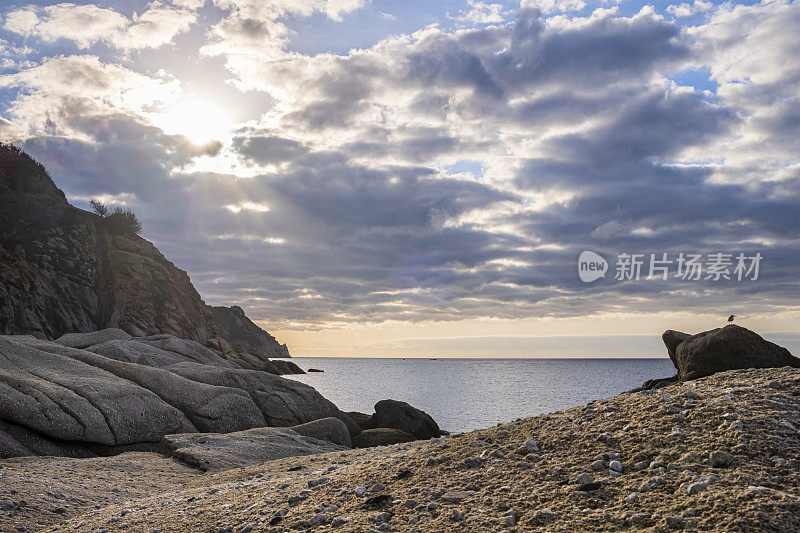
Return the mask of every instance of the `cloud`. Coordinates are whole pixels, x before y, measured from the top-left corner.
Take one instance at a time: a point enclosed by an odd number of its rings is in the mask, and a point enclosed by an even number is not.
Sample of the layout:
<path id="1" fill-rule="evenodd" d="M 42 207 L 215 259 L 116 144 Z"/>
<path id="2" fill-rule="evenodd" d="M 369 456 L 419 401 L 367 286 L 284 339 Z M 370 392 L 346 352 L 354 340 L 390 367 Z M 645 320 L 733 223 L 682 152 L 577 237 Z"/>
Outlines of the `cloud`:
<path id="1" fill-rule="evenodd" d="M 477 24 L 482 24 L 499 23 L 504 22 L 507 14 L 503 9 L 502 4 L 490 3 L 482 2 L 474 0 L 468 0 L 467 3 L 470 9 L 467 11 L 461 11 L 456 18 L 461 21 Z"/>
<path id="2" fill-rule="evenodd" d="M 221 57 L 233 85 L 263 94 L 270 108 L 234 129 L 231 138 L 200 145 L 156 127 L 146 116 L 187 95 L 180 81 L 168 75 L 150 75 L 91 56 L 55 57 L 0 79 L 0 86 L 17 91 L 0 127 L 15 134 L 32 154 L 44 161 L 72 199 L 103 193 L 131 204 L 164 254 L 189 271 L 200 292 L 212 303 L 241 302 L 254 318 L 285 328 L 321 328 L 366 322 L 581 316 L 607 312 L 650 313 L 654 310 L 712 312 L 721 303 L 735 302 L 756 314 L 796 307 L 800 177 L 798 136 L 800 51 L 791 29 L 799 23 L 796 3 L 776 2 L 714 8 L 704 23 L 687 29 L 647 7 L 625 17 L 616 8 L 596 10 L 583 16 L 541 15 L 547 6 L 525 2 L 513 19 L 448 30 L 431 26 L 341 54 L 306 55 L 288 50 L 289 18 L 318 14 L 335 20 L 360 7 L 361 3 L 216 1 L 222 17 L 211 21 L 202 55 Z M 621 283 L 609 278 L 587 287 L 576 278 L 575 261 L 583 249 L 603 253 L 760 252 L 765 258 L 763 275 L 756 284 L 699 282 L 689 287 L 674 280 Z M 708 73 L 719 87 L 708 94 L 670 80 L 685 70 Z M 465 160 L 481 166 L 480 176 L 455 172 Z M 201 159 L 217 163 L 213 170 L 195 163 Z"/>
<path id="3" fill-rule="evenodd" d="M 685 18 L 693 16 L 699 13 L 707 12 L 713 8 L 713 3 L 700 0 L 695 0 L 693 4 L 685 3 L 669 5 L 665 11 L 679 18 Z"/>
<path id="4" fill-rule="evenodd" d="M 543 13 L 547 14 L 560 12 L 564 13 L 572 11 L 579 11 L 586 7 L 586 3 L 582 0 L 523 0 L 522 4 L 523 8 L 537 8 Z"/>
<path id="5" fill-rule="evenodd" d="M 122 50 L 157 48 L 171 42 L 175 36 L 186 31 L 196 21 L 196 13 L 191 9 L 170 6 L 157 0 L 148 4 L 147 9 L 140 14 L 134 13 L 130 19 L 112 9 L 99 7 L 93 4 L 81 5 L 66 3 L 42 7 L 28 6 L 10 12 L 4 16 L 3 29 L 27 37 L 34 37 L 46 42 L 51 42 L 64 39 L 74 41 L 80 49 L 85 49 L 98 42 L 104 42 Z"/>

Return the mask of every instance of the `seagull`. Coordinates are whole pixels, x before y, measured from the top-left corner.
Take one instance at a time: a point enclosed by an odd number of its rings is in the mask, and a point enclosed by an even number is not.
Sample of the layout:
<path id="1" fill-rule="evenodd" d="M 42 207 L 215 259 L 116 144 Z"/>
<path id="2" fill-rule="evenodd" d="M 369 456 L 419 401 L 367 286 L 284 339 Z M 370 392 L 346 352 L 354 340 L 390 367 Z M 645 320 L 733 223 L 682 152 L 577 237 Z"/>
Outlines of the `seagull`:
<path id="1" fill-rule="evenodd" d="M 735 315 L 730 315 L 727 320 L 728 323 L 732 323 L 734 321 Z"/>

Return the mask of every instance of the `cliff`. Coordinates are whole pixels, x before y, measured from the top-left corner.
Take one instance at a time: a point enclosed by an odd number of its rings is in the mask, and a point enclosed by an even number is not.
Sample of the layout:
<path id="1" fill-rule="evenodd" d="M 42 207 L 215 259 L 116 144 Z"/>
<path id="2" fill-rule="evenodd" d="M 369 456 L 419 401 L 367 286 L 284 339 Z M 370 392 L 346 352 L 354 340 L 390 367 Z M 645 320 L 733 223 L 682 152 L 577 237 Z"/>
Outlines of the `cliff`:
<path id="1" fill-rule="evenodd" d="M 135 336 L 169 334 L 206 345 L 225 354 L 257 357 L 249 366 L 258 366 L 258 360 L 269 357 L 289 357 L 287 348 L 251 322 L 239 308 L 216 308 L 213 314 L 193 286 L 188 275 L 165 258 L 152 243 L 132 233 L 113 231 L 106 219 L 70 205 L 42 165 L 14 147 L 0 144 L 0 334 L 29 334 L 42 339 L 55 339 L 66 333 L 95 331 L 106 328 L 119 328 Z"/>

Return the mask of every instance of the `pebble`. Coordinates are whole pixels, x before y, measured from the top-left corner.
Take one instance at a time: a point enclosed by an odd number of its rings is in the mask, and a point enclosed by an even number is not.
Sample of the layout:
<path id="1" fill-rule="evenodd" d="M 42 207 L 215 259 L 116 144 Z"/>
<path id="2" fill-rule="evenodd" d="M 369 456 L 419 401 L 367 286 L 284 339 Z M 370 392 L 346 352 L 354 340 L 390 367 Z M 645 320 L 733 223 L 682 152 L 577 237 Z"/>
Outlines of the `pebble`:
<path id="1" fill-rule="evenodd" d="M 621 462 L 617 460 L 614 460 L 609 463 L 609 468 L 614 471 L 618 472 L 622 472 L 623 470 L 623 466 Z"/>
<path id="2" fill-rule="evenodd" d="M 626 504 L 631 505 L 639 501 L 641 494 L 640 492 L 633 492 L 627 496 L 625 502 L 626 500 Z"/>
<path id="3" fill-rule="evenodd" d="M 367 491 L 366 487 L 360 486 L 355 488 L 355 494 L 358 496 L 363 496 Z"/>
<path id="4" fill-rule="evenodd" d="M 735 459 L 730 453 L 723 451 L 718 450 L 710 453 L 709 458 L 709 462 L 710 466 L 718 468 L 723 468 L 731 466 L 735 463 Z"/>
<path id="5" fill-rule="evenodd" d="M 324 513 L 318 513 L 308 520 L 311 527 L 327 522 L 328 518 L 326 514 Z"/>
<path id="6" fill-rule="evenodd" d="M 632 525 L 642 525 L 650 519 L 650 515 L 647 513 L 635 513 L 630 516 L 629 520 Z"/>
<path id="7" fill-rule="evenodd" d="M 582 473 L 577 479 L 577 483 L 580 484 L 587 484 L 594 483 L 594 478 L 586 473 Z"/>
<path id="8" fill-rule="evenodd" d="M 370 491 L 374 493 L 378 492 L 382 492 L 384 491 L 386 487 L 384 485 L 380 483 L 376 483 L 371 487 Z"/>
<path id="9" fill-rule="evenodd" d="M 591 466 L 593 470 L 602 470 L 606 468 L 606 464 L 605 460 L 601 459 L 599 459 L 594 461 L 591 465 Z"/>
<path id="10" fill-rule="evenodd" d="M 419 521 L 419 517 L 417 516 L 410 516 L 408 520 L 409 524 L 417 524 Z"/>
<path id="11" fill-rule="evenodd" d="M 684 529 L 684 519 L 679 516 L 669 516 L 664 519 L 668 528 L 675 529 Z"/>
<path id="12" fill-rule="evenodd" d="M 428 511 L 435 511 L 437 508 L 438 507 L 436 503 L 434 502 L 429 502 L 426 507 Z"/>
<path id="13" fill-rule="evenodd" d="M 327 483 L 331 479 L 328 477 L 324 477 L 314 480 L 309 480 L 308 483 L 308 487 L 311 488 Z"/>
<path id="14" fill-rule="evenodd" d="M 339 527 L 347 523 L 349 519 L 346 517 L 341 517 L 341 516 L 333 519 L 331 523 L 332 528 L 333 527 Z"/>
<path id="15" fill-rule="evenodd" d="M 525 442 L 525 450 L 528 452 L 537 452 L 541 450 L 533 437 L 528 437 Z"/>
<path id="16" fill-rule="evenodd" d="M 553 520 L 557 518 L 557 516 L 552 510 L 548 508 L 544 508 L 536 511 L 533 516 L 534 520 L 541 522 L 548 522 Z"/>
<path id="17" fill-rule="evenodd" d="M 459 521 L 463 519 L 464 515 L 463 511 L 460 511 L 462 510 L 456 508 L 451 511 L 451 515 L 450 518 L 454 521 Z"/>
<path id="18" fill-rule="evenodd" d="M 776 456 L 771 458 L 771 462 L 776 466 L 782 466 L 788 464 L 787 460 L 781 457 Z"/>
<path id="19" fill-rule="evenodd" d="M 477 493 L 474 491 L 450 491 L 452 492 L 447 492 L 441 496 L 441 500 L 451 503 L 458 503 L 472 496 Z"/>
<path id="20" fill-rule="evenodd" d="M 517 514 L 516 510 L 512 509 L 503 517 L 502 521 L 507 525 L 511 526 L 515 526 L 517 523 Z"/>
<path id="21" fill-rule="evenodd" d="M 375 523 L 378 524 L 388 523 L 390 520 L 392 515 L 390 513 L 386 512 L 382 512 L 375 516 Z"/>

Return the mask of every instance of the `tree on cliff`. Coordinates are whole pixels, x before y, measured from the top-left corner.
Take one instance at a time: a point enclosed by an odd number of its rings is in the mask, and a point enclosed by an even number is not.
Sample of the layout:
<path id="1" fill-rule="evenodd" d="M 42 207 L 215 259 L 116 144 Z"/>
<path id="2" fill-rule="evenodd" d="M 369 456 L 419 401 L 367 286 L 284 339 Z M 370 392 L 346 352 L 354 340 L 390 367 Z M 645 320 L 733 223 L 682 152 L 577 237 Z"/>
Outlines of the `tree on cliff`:
<path id="1" fill-rule="evenodd" d="M 131 209 L 125 209 L 117 207 L 110 211 L 106 204 L 97 198 L 91 198 L 90 201 L 93 211 L 103 218 L 109 230 L 113 234 L 139 234 L 142 230 L 142 225 Z"/>
<path id="2" fill-rule="evenodd" d="M 90 199 L 90 203 L 94 212 L 103 218 L 107 217 L 109 213 L 109 209 L 104 202 L 97 198 L 94 197 Z"/>

